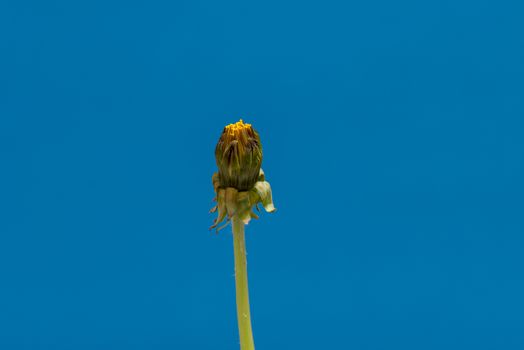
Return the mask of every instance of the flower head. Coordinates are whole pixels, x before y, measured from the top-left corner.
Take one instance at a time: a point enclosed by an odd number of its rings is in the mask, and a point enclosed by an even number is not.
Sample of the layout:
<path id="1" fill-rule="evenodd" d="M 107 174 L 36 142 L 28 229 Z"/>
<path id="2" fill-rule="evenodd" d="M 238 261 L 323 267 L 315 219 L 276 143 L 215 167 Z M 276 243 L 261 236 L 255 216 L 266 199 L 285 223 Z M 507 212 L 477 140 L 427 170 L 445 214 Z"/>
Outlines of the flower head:
<path id="1" fill-rule="evenodd" d="M 240 191 L 250 190 L 256 182 L 259 174 L 262 160 L 262 149 L 258 133 L 252 128 L 251 124 L 246 124 L 242 120 L 233 124 L 227 125 L 224 129 L 215 149 L 215 155 L 218 168 L 218 174 L 221 186 L 235 188 Z"/>
<path id="2" fill-rule="evenodd" d="M 215 150 L 215 155 L 218 168 L 218 172 L 213 175 L 212 180 L 216 196 L 217 205 L 210 212 L 218 211 L 218 216 L 211 228 L 215 227 L 227 218 L 226 226 L 232 217 L 236 215 L 247 224 L 251 218 L 258 218 L 252 209 L 262 203 L 266 211 L 271 212 L 276 210 L 272 201 L 271 187 L 265 179 L 265 175 L 261 168 L 262 156 L 262 149 L 259 135 L 251 125 L 241 121 L 226 126 L 223 131 Z"/>

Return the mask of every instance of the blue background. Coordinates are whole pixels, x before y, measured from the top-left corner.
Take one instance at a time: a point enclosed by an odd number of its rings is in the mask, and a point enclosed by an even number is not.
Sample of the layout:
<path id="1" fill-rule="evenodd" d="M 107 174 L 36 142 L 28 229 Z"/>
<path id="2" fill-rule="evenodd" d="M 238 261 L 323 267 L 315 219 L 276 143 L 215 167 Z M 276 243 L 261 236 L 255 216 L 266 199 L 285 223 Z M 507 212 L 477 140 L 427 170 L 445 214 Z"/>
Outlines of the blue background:
<path id="1" fill-rule="evenodd" d="M 238 345 L 234 295 L 232 236 L 228 228 L 218 235 L 210 233 L 215 144 L 224 125 L 243 118 L 261 133 L 265 153 L 264 166 L 279 211 L 247 226 L 247 238 L 253 323 L 257 349 L 524 349 L 524 136 L 524 8 L 515 1 L 372 1 L 365 2 L 199 1 L 132 2 L 98 1 L 1 1 L 0 14 L 0 349 L 236 349 Z"/>

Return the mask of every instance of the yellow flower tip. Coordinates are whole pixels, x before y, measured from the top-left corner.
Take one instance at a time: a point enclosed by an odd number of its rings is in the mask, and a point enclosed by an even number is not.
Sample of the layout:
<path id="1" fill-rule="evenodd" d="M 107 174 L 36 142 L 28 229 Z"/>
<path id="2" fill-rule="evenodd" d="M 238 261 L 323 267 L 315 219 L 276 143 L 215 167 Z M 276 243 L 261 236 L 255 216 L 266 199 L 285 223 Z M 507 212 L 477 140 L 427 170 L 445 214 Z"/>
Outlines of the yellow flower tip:
<path id="1" fill-rule="evenodd" d="M 247 130 L 252 130 L 252 125 L 250 124 L 244 123 L 242 119 L 241 118 L 238 122 L 230 124 L 225 127 L 225 131 L 231 134 L 236 134 L 242 132 L 242 130 L 246 129 Z"/>
<path id="2" fill-rule="evenodd" d="M 239 152 L 242 153 L 246 153 L 249 141 L 252 139 L 258 140 L 258 143 L 260 143 L 259 136 L 253 128 L 251 124 L 244 123 L 241 118 L 238 122 L 231 124 L 227 125 L 224 129 L 221 139 L 224 138 L 224 142 L 238 142 Z"/>

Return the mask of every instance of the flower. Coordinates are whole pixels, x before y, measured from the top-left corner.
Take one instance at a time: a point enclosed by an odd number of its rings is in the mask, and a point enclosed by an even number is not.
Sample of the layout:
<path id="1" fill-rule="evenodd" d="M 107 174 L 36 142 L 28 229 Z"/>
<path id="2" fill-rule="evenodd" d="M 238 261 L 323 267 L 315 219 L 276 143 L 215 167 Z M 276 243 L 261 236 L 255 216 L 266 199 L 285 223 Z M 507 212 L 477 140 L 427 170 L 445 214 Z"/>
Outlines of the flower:
<path id="1" fill-rule="evenodd" d="M 215 228 L 228 217 L 225 225 L 216 229 L 218 231 L 227 225 L 232 217 L 236 215 L 246 224 L 253 218 L 259 218 L 253 211 L 254 206 L 258 211 L 258 204 L 261 202 L 267 212 L 272 212 L 276 210 L 273 204 L 270 184 L 265 179 L 265 175 L 261 168 L 262 156 L 262 149 L 259 136 L 252 126 L 241 121 L 226 126 L 223 131 L 215 150 L 215 155 L 218 168 L 218 172 L 213 174 L 212 180 L 216 196 L 217 205 L 211 209 L 211 212 L 218 211 L 218 216 L 211 227 Z"/>
<path id="2" fill-rule="evenodd" d="M 222 186 L 235 188 L 242 192 L 251 189 L 257 180 L 262 160 L 262 149 L 258 133 L 252 128 L 251 124 L 246 124 L 241 120 L 234 124 L 227 125 L 224 129 L 215 149 L 215 155 L 218 168 L 218 175 Z"/>

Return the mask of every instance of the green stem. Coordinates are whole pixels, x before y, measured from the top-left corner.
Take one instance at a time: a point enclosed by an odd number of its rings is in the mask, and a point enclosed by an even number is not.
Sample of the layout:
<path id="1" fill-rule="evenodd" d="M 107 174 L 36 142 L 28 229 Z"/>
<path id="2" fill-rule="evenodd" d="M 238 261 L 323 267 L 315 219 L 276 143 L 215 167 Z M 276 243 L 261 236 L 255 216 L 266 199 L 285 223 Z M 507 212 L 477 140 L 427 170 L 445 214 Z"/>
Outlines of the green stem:
<path id="1" fill-rule="evenodd" d="M 254 344 L 251 324 L 247 273 L 247 265 L 245 244 L 244 231 L 244 223 L 235 215 L 232 219 L 234 242 L 235 277 L 236 287 L 237 315 L 241 350 L 254 350 Z"/>

